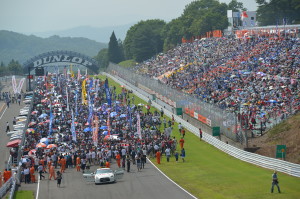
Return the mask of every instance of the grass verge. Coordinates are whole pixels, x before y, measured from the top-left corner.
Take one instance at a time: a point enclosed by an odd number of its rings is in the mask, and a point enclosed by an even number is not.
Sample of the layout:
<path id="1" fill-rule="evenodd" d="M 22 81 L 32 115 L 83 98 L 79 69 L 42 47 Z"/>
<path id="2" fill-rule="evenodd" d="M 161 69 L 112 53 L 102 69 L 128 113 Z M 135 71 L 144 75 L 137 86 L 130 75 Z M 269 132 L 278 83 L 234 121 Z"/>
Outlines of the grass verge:
<path id="1" fill-rule="evenodd" d="M 22 190 L 24 191 L 16 191 L 14 195 L 14 199 L 34 199 L 34 195 L 33 191 L 28 191 Z"/>

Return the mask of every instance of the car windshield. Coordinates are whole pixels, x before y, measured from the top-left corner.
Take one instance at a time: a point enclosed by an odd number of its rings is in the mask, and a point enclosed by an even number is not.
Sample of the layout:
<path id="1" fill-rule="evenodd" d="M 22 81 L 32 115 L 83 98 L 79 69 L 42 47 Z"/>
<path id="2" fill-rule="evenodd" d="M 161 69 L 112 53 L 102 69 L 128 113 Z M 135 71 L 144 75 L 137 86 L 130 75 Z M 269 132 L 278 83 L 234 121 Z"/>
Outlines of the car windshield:
<path id="1" fill-rule="evenodd" d="M 113 172 L 111 169 L 98 169 L 100 170 L 96 170 L 96 174 L 110 173 L 114 173 Z"/>

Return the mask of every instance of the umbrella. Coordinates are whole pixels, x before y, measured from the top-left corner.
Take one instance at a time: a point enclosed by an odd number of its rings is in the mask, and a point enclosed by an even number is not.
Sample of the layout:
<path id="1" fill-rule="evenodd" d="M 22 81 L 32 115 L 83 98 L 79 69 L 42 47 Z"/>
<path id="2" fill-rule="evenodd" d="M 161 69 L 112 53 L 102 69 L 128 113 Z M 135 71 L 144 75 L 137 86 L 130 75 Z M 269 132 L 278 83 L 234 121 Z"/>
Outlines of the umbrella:
<path id="1" fill-rule="evenodd" d="M 120 101 L 117 101 L 114 103 L 119 104 L 120 104 Z"/>
<path id="2" fill-rule="evenodd" d="M 123 88 L 126 86 L 122 85 L 120 86 Z"/>
<path id="3" fill-rule="evenodd" d="M 270 100 L 266 102 L 273 103 L 277 103 L 277 101 L 275 100 Z"/>
<path id="4" fill-rule="evenodd" d="M 43 105 L 41 104 L 37 104 L 37 107 L 43 107 Z"/>
<path id="5" fill-rule="evenodd" d="M 139 102 L 138 106 L 144 106 L 144 104 L 140 103 Z"/>
<path id="6" fill-rule="evenodd" d="M 109 140 L 110 139 L 110 135 L 106 135 L 104 138 L 104 140 Z"/>
<path id="7" fill-rule="evenodd" d="M 111 112 L 110 115 L 110 117 L 113 117 L 117 115 L 117 113 L 115 112 Z"/>
<path id="8" fill-rule="evenodd" d="M 92 131 L 92 128 L 88 127 L 83 130 L 85 132 Z"/>
<path id="9" fill-rule="evenodd" d="M 126 114 L 122 114 L 121 113 L 120 118 L 122 118 L 126 117 Z"/>
<path id="10" fill-rule="evenodd" d="M 43 103 L 49 101 L 46 99 L 44 99 L 40 101 Z"/>
<path id="11" fill-rule="evenodd" d="M 106 126 L 101 126 L 100 129 L 104 129 L 102 130 L 107 129 L 109 128 Z"/>
<path id="12" fill-rule="evenodd" d="M 103 135 L 107 135 L 108 133 L 108 131 L 103 131 L 102 133 Z"/>
<path id="13" fill-rule="evenodd" d="M 36 146 L 36 148 L 45 148 L 47 145 L 44 143 L 38 143 Z"/>
<path id="14" fill-rule="evenodd" d="M 28 125 L 28 127 L 32 127 L 32 126 L 36 125 L 36 122 L 30 122 Z"/>
<path id="15" fill-rule="evenodd" d="M 45 113 L 41 114 L 38 118 L 43 118 L 47 116 L 49 116 Z"/>
<path id="16" fill-rule="evenodd" d="M 24 163 L 30 162 L 30 159 L 28 158 L 23 158 L 22 157 L 21 162 Z"/>
<path id="17" fill-rule="evenodd" d="M 32 113 L 30 114 L 34 115 L 38 113 L 38 111 L 32 111 Z"/>
<path id="18" fill-rule="evenodd" d="M 30 132 L 34 133 L 36 131 L 32 128 L 30 128 L 26 130 L 27 133 L 31 133 Z"/>
<path id="19" fill-rule="evenodd" d="M 46 148 L 46 149 L 57 148 L 57 145 L 55 144 L 49 144 Z"/>
<path id="20" fill-rule="evenodd" d="M 16 147 L 21 143 L 21 139 L 16 139 L 7 143 L 6 147 Z"/>
<path id="21" fill-rule="evenodd" d="M 43 143 L 48 144 L 49 141 L 48 138 L 41 138 L 40 143 Z"/>
<path id="22" fill-rule="evenodd" d="M 29 151 L 28 154 L 30 156 L 31 156 L 35 155 L 36 151 L 36 149 L 33 149 Z"/>

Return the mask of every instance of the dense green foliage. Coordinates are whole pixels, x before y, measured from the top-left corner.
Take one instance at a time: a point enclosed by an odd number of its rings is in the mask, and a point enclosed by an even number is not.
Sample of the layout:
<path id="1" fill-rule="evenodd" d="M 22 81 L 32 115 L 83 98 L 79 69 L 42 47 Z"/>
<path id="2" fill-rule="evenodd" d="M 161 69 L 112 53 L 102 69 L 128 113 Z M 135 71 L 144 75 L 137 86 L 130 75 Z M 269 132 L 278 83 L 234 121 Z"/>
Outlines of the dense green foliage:
<path id="1" fill-rule="evenodd" d="M 8 64 L 12 59 L 17 60 L 21 64 L 27 60 L 33 57 L 46 52 L 58 50 L 68 50 L 73 51 L 87 55 L 92 57 L 96 55 L 100 49 L 107 47 L 107 44 L 100 43 L 98 42 L 83 38 L 76 38 L 53 36 L 45 39 L 34 36 L 33 35 L 29 36 L 9 31 L 2 30 L 0 33 L 0 61 L 4 62 L 4 64 Z"/>
<path id="2" fill-rule="evenodd" d="M 16 61 L 13 59 L 12 59 L 7 66 L 2 62 L 1 61 L 0 68 L 0 76 L 11 75 L 19 75 L 23 74 L 23 69 L 21 65 L 18 61 Z"/>
<path id="3" fill-rule="evenodd" d="M 110 40 L 108 46 L 108 58 L 109 62 L 118 63 L 124 60 L 122 49 L 122 43 L 118 43 L 117 39 L 114 32 L 113 32 L 110 38 Z"/>
<path id="4" fill-rule="evenodd" d="M 268 1 L 264 0 L 256 0 L 257 4 L 258 2 L 257 18 L 261 26 L 270 25 L 281 25 L 285 23 L 286 24 L 299 24 L 300 22 L 300 0 L 272 0 Z"/>
<path id="5" fill-rule="evenodd" d="M 141 21 L 130 28 L 128 32 L 124 41 L 124 48 L 126 59 L 134 59 L 137 61 L 142 61 L 149 58 L 154 55 L 162 51 L 163 47 L 163 41 L 162 30 L 165 25 L 165 22 L 161 20 L 155 19 L 157 20 L 153 20 Z"/>
<path id="6" fill-rule="evenodd" d="M 94 60 L 97 60 L 100 66 L 100 70 L 103 69 L 104 69 L 108 66 L 109 62 L 108 57 L 108 48 L 103 48 L 105 49 L 101 49 L 98 53 L 97 56 L 93 57 L 96 59 Z"/>

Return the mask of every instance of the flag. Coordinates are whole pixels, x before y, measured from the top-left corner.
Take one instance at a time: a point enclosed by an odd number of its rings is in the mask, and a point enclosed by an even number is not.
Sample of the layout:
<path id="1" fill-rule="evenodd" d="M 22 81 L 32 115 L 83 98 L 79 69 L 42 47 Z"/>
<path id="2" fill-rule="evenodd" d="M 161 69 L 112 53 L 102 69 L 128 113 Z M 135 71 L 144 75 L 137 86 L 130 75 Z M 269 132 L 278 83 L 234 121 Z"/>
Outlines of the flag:
<path id="1" fill-rule="evenodd" d="M 85 105 L 87 104 L 86 96 L 87 98 L 86 87 L 86 80 L 83 80 L 82 85 L 82 104 L 86 104 Z"/>
<path id="2" fill-rule="evenodd" d="M 52 105 L 50 101 L 50 116 L 49 121 L 50 119 L 49 124 L 49 133 L 48 134 L 49 136 L 52 135 L 53 130 L 52 129 L 53 116 L 52 109 Z"/>
<path id="3" fill-rule="evenodd" d="M 66 111 L 69 111 L 69 105 L 68 92 L 68 88 L 66 86 L 66 95 L 67 99 L 66 97 L 67 103 Z"/>
<path id="4" fill-rule="evenodd" d="M 242 22 L 245 18 L 248 18 L 247 12 L 245 11 L 244 10 L 241 14 L 241 18 Z"/>
<path id="5" fill-rule="evenodd" d="M 128 104 L 127 108 L 128 114 L 129 125 L 129 129 L 131 129 L 132 123 L 131 109 L 131 108 Z"/>
<path id="6" fill-rule="evenodd" d="M 77 103 L 78 99 L 78 92 L 76 87 L 75 94 L 75 114 L 77 118 L 78 114 L 78 105 Z"/>
<path id="7" fill-rule="evenodd" d="M 72 122 L 71 127 L 72 139 L 75 143 L 77 141 L 76 136 L 75 124 L 73 110 L 72 111 Z"/>
<path id="8" fill-rule="evenodd" d="M 108 79 L 105 80 L 105 85 L 106 97 L 108 105 L 111 106 L 112 101 L 111 103 L 111 97 L 109 88 Z"/>
<path id="9" fill-rule="evenodd" d="M 78 67 L 77 81 L 79 81 L 81 77 L 80 70 Z"/>
<path id="10" fill-rule="evenodd" d="M 98 142 L 98 128 L 99 130 L 98 123 L 99 123 L 98 116 L 95 116 L 95 121 L 94 119 L 95 123 L 95 128 L 93 128 L 93 136 L 92 139 L 93 137 L 94 146 L 97 146 Z"/>
<path id="11" fill-rule="evenodd" d="M 142 139 L 141 130 L 140 117 L 139 112 L 137 115 L 137 133 L 140 139 Z"/>
<path id="12" fill-rule="evenodd" d="M 110 113 L 108 110 L 108 115 L 107 124 L 108 130 L 107 128 L 108 134 L 109 136 L 110 134 L 111 127 L 110 122 Z"/>

